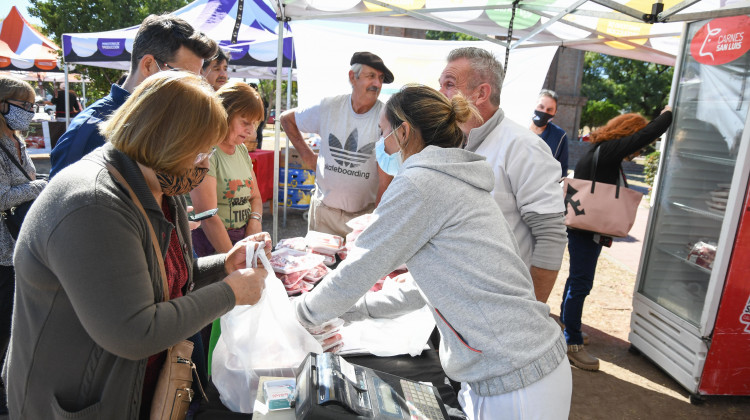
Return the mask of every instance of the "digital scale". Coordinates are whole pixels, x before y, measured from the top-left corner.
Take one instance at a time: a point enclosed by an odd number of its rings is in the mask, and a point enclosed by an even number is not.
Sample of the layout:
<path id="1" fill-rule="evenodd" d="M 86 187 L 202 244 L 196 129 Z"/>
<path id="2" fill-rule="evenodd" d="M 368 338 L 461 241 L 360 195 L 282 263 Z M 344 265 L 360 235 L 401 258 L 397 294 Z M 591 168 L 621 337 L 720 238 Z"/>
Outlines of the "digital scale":
<path id="1" fill-rule="evenodd" d="M 349 363 L 341 357 L 331 353 L 316 354 L 310 352 L 300 367 L 296 378 L 295 405 L 296 418 L 301 420 L 332 419 L 389 419 L 420 420 L 441 420 L 449 418 L 437 389 L 433 386 Z"/>

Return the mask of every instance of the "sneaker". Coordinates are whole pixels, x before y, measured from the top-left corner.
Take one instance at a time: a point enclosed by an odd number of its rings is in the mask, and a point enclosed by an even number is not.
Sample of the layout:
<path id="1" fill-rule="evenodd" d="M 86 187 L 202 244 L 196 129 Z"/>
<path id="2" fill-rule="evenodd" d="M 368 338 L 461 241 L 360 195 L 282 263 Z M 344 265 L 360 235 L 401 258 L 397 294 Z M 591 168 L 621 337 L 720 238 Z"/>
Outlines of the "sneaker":
<path id="1" fill-rule="evenodd" d="M 585 345 L 589 345 L 589 341 L 590 342 L 588 334 L 584 332 L 581 332 L 581 333 L 583 340 L 583 344 Z M 557 318 L 553 318 L 557 323 L 564 332 L 565 326 L 558 318 Z"/>
<path id="2" fill-rule="evenodd" d="M 568 345 L 567 357 L 572 365 L 580 369 L 591 371 L 599 371 L 599 359 L 592 356 L 586 351 L 583 345 Z"/>

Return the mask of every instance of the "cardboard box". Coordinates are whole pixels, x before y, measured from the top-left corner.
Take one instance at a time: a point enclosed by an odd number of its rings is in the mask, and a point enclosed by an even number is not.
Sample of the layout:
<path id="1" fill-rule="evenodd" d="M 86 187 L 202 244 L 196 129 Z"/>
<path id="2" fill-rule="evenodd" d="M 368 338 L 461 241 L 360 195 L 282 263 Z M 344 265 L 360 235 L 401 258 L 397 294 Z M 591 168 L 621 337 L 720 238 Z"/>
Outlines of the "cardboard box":
<path id="1" fill-rule="evenodd" d="M 314 171 L 316 168 L 305 166 L 303 161 L 298 151 L 292 147 L 287 149 L 285 148 L 280 150 L 279 157 L 279 167 L 286 167 L 285 156 L 288 152 L 289 158 L 289 168 L 300 169 L 305 169 Z"/>
<path id="2" fill-rule="evenodd" d="M 291 378 L 289 379 L 273 380 L 264 382 L 263 389 L 264 398 L 269 411 L 291 408 L 291 402 L 294 398 L 294 393 L 296 385 L 296 378 Z"/>

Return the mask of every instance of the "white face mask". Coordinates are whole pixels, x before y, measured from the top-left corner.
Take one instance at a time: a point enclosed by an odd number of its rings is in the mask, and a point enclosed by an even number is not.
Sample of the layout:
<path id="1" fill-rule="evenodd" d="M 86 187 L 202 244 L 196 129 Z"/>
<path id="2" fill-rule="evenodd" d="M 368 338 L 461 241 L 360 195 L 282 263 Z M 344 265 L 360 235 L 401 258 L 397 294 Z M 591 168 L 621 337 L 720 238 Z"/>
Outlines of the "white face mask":
<path id="1" fill-rule="evenodd" d="M 376 159 L 381 169 L 387 174 L 392 176 L 396 176 L 403 162 L 402 149 L 399 144 L 400 150 L 392 154 L 388 154 L 385 150 L 385 140 L 396 132 L 397 129 L 401 127 L 400 125 L 385 137 L 381 136 L 375 147 L 376 155 Z M 397 142 L 398 144 L 398 139 L 396 137 Z"/>
<path id="2" fill-rule="evenodd" d="M 26 110 L 16 105 L 6 102 L 8 106 L 8 111 L 2 114 L 6 121 L 7 126 L 12 130 L 24 131 L 28 129 L 31 122 L 34 116 L 34 112 Z"/>
<path id="3" fill-rule="evenodd" d="M 381 136 L 375 147 L 377 162 L 381 169 L 387 174 L 391 176 L 396 176 L 402 163 L 401 155 L 400 151 L 389 155 L 385 150 L 384 142 L 387 137 L 383 137 Z"/>

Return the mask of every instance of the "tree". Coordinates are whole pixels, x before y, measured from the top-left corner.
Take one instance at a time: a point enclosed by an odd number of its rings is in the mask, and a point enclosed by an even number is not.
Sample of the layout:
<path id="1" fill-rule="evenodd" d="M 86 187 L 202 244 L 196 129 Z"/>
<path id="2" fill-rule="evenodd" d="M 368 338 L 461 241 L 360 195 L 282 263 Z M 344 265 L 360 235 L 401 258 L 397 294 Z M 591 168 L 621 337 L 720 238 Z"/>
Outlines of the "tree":
<path id="1" fill-rule="evenodd" d="M 428 30 L 426 33 L 426 40 L 441 40 L 464 41 L 476 41 L 480 39 L 463 33 L 442 31 L 438 31 Z"/>
<path id="2" fill-rule="evenodd" d="M 269 104 L 269 111 L 275 109 L 276 97 L 276 89 L 275 91 L 276 82 L 275 78 L 270 80 L 259 80 L 258 87 L 258 91 L 262 98 L 264 98 Z M 286 110 L 287 85 L 287 81 L 285 77 L 282 81 L 281 109 Z M 292 80 L 291 107 L 293 108 L 297 106 L 297 82 Z"/>
<path id="3" fill-rule="evenodd" d="M 186 5 L 190 0 L 125 0 L 121 1 L 109 0 L 30 0 L 31 6 L 28 10 L 29 14 L 39 18 L 44 26 L 42 32 L 54 39 L 58 45 L 62 45 L 62 34 L 67 33 L 96 32 L 117 29 L 137 25 L 146 17 L 151 14 L 159 14 L 174 11 Z M 109 93 L 111 84 L 117 81 L 121 75 L 121 71 L 88 66 L 76 65 L 76 72 L 87 72 L 93 83 L 87 85 L 87 97 L 98 98 L 105 96 Z"/>
<path id="4" fill-rule="evenodd" d="M 657 117 L 668 101 L 673 73 L 673 67 L 669 66 L 601 54 L 593 52 L 585 52 L 585 59 L 581 95 L 587 97 L 588 101 L 583 110 L 581 121 L 582 126 L 587 125 L 591 127 L 600 126 L 615 116 L 623 112 L 634 112 L 639 113 L 650 119 Z"/>

